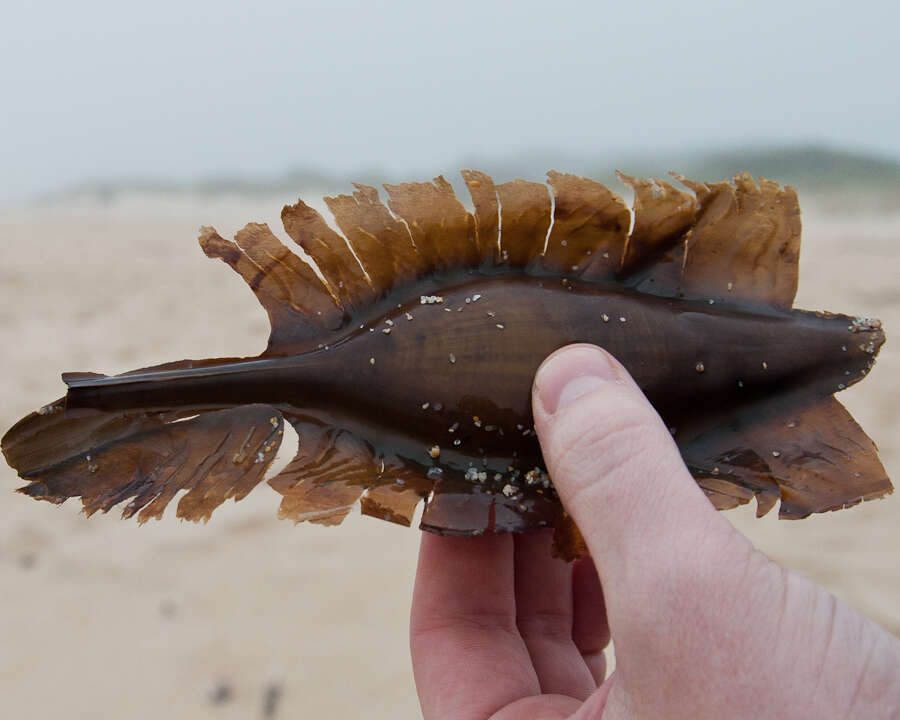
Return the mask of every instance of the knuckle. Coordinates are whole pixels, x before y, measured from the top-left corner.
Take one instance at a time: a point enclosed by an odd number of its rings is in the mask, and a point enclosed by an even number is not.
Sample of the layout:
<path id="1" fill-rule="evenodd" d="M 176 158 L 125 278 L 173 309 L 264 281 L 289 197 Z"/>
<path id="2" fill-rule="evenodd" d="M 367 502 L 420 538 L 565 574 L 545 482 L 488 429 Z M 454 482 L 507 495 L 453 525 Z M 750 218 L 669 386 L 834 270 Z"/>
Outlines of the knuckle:
<path id="1" fill-rule="evenodd" d="M 572 642 L 572 618 L 570 614 L 562 613 L 542 612 L 540 613 L 533 613 L 517 618 L 517 625 L 522 637 L 551 639 L 550 640 Z"/>
<path id="2" fill-rule="evenodd" d="M 575 490 L 600 475 L 605 476 L 624 472 L 637 471 L 648 464 L 650 450 L 658 451 L 660 428 L 658 418 L 632 402 L 623 402 L 612 412 L 599 413 L 586 406 L 574 407 L 555 423 L 547 448 L 547 461 L 555 478 L 561 478 Z"/>
<path id="3" fill-rule="evenodd" d="M 458 612 L 435 617 L 428 617 L 416 618 L 411 625 L 410 634 L 413 639 L 419 639 L 442 634 L 462 634 L 489 635 L 494 634 L 517 635 L 518 629 L 515 621 L 508 613 L 468 612 Z"/>

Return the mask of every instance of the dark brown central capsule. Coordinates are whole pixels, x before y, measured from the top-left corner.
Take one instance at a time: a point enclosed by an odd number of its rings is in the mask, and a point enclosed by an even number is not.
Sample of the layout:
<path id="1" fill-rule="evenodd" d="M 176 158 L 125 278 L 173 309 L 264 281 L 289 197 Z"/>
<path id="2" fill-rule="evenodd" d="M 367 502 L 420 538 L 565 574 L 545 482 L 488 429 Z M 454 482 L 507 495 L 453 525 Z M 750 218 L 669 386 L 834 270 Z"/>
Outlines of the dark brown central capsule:
<path id="1" fill-rule="evenodd" d="M 409 462 L 463 472 L 475 463 L 491 476 L 505 474 L 514 452 L 525 469 L 541 464 L 531 420 L 530 385 L 539 363 L 554 350 L 577 341 L 601 345 L 621 360 L 667 423 L 687 438 L 690 430 L 762 399 L 794 388 L 822 398 L 863 378 L 884 338 L 879 330 L 863 336 L 874 345 L 871 352 L 849 331 L 853 318 L 800 311 L 752 313 L 715 303 L 658 298 L 617 287 L 506 274 L 447 287 L 440 296 L 415 295 L 389 313 L 366 318 L 357 327 L 304 354 L 277 359 L 241 361 L 208 367 L 73 382 L 66 402 L 71 409 L 85 407 L 111 411 L 183 407 L 192 411 L 250 403 L 269 404 L 290 413 L 314 413 L 331 424 L 353 430 L 383 453 L 395 454 Z M 431 459 L 428 450 L 437 444 L 441 457 Z"/>

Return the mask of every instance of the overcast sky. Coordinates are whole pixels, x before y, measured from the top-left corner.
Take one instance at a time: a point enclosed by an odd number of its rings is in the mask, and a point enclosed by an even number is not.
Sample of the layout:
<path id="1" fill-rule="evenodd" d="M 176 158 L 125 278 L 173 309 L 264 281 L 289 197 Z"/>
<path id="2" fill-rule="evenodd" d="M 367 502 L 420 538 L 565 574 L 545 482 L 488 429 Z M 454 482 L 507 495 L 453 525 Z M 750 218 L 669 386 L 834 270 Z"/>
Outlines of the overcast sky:
<path id="1" fill-rule="evenodd" d="M 529 153 L 602 156 L 637 150 L 718 149 L 744 144 L 820 142 L 900 159 L 900 53 L 897 49 L 900 5 L 896 0 L 758 0 L 749 3 L 706 0 L 637 0 L 633 2 L 394 2 L 255 2 L 160 0 L 138 3 L 89 0 L 38 3 L 4 0 L 0 14 L 0 201 L 6 203 L 85 181 L 123 178 L 196 179 L 222 174 L 259 176 L 307 166 L 338 174 L 376 168 L 426 175 L 453 171 L 461 160 Z"/>

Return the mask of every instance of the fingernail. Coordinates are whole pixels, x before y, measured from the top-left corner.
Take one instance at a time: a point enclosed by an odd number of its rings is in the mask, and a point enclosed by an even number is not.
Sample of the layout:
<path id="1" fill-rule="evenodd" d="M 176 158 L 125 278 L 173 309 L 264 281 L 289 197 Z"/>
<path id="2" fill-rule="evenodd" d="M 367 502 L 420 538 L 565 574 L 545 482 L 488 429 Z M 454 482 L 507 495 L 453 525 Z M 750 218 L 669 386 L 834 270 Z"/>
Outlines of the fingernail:
<path id="1" fill-rule="evenodd" d="M 545 412 L 552 415 L 578 398 L 608 383 L 617 381 L 617 372 L 608 354 L 593 345 L 580 345 L 565 348 L 551 355 L 541 366 L 536 373 L 535 384 L 536 394 Z"/>

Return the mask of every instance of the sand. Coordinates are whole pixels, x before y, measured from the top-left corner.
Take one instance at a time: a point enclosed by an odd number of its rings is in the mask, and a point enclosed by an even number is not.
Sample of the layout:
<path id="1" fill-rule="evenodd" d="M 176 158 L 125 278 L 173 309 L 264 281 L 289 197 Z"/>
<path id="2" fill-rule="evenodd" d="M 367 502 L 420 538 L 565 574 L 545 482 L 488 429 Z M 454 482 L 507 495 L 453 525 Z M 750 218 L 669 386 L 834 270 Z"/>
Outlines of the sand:
<path id="1" fill-rule="evenodd" d="M 113 514 L 85 519 L 74 501 L 57 508 L 13 493 L 15 473 L 0 466 L 0 690 L 5 716 L 20 718 L 264 718 L 269 717 L 414 718 L 419 716 L 407 648 L 407 621 L 419 532 L 353 515 L 338 529 L 294 525 L 276 520 L 277 494 L 262 485 L 240 504 L 226 503 L 205 527 L 181 523 L 170 509 L 163 521 L 140 527 Z M 279 227 L 278 212 L 288 196 L 266 198 L 128 197 L 110 204 L 76 201 L 0 212 L 0 335 L 3 347 L 0 381 L 0 431 L 34 408 L 62 395 L 61 370 L 87 370 L 113 373 L 174 359 L 257 354 L 266 344 L 266 317 L 242 282 L 223 264 L 207 260 L 193 241 L 200 224 L 214 224 L 226 238 L 251 218 Z M 870 378 L 839 396 L 880 447 L 889 475 L 900 479 L 899 409 L 896 378 L 900 376 L 900 342 L 889 340 L 900 331 L 900 212 L 858 210 L 846 215 L 832 204 L 806 198 L 799 307 L 881 316 L 890 337 Z M 900 634 L 900 500 L 899 496 L 799 522 L 756 520 L 748 508 L 727 515 L 772 558 L 812 578 L 895 634 Z"/>

